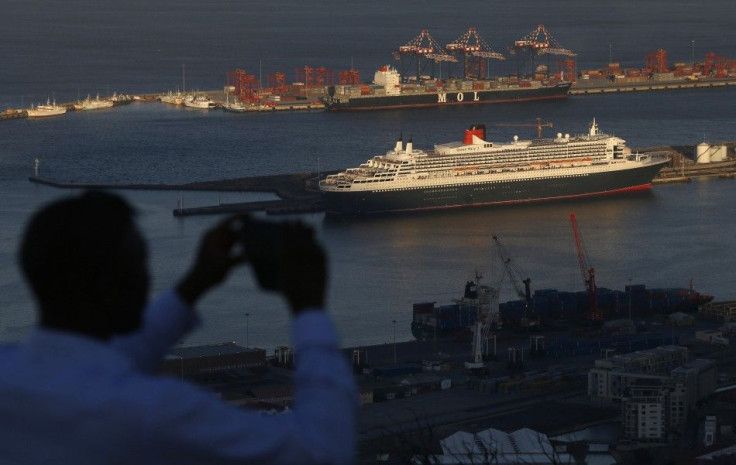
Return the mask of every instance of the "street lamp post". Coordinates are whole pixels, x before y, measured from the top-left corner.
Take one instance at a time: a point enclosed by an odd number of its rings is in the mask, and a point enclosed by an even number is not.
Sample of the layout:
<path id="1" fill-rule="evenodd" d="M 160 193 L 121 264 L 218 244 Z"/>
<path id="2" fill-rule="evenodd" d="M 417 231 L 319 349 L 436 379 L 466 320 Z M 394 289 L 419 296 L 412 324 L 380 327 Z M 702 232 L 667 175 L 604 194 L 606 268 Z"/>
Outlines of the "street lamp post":
<path id="1" fill-rule="evenodd" d="M 249 313 L 246 312 L 245 314 L 246 318 L 246 347 L 249 348 Z"/>
<path id="2" fill-rule="evenodd" d="M 393 326 L 393 353 L 394 365 L 397 364 L 396 340 L 396 320 L 392 320 Z"/>
<path id="3" fill-rule="evenodd" d="M 694 49 L 695 39 L 691 40 L 691 62 L 694 66 Z"/>

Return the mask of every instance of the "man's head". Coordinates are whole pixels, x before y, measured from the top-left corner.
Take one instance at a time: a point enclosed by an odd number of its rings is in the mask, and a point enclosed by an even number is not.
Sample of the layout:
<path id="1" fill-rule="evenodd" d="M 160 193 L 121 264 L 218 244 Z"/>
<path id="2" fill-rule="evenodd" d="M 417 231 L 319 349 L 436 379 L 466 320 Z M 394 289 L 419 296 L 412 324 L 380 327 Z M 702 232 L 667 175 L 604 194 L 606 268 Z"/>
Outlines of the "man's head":
<path id="1" fill-rule="evenodd" d="M 21 268 L 39 304 L 41 325 L 48 328 L 77 332 L 105 340 L 115 334 L 123 334 L 139 328 L 148 290 L 148 279 L 146 245 L 135 223 L 135 212 L 125 200 L 112 194 L 89 190 L 81 195 L 62 199 L 43 208 L 33 216 L 25 232 L 19 253 Z"/>

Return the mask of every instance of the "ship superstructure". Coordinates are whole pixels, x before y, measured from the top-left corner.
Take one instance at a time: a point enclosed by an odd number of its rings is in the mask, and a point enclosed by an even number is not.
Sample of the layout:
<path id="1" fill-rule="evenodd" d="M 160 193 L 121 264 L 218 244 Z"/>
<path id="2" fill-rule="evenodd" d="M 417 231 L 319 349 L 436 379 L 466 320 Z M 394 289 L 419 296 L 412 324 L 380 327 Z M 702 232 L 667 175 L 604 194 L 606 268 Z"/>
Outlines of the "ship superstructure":
<path id="1" fill-rule="evenodd" d="M 474 125 L 467 129 L 462 141 L 438 144 L 430 151 L 415 149 L 411 140 L 404 144 L 400 138 L 394 148 L 382 155 L 375 156 L 359 166 L 329 176 L 320 182 L 320 189 L 324 196 L 328 212 L 351 213 L 366 213 L 524 202 L 624 192 L 651 188 L 652 179 L 669 158 L 660 154 L 631 154 L 623 139 L 600 132 L 594 119 L 586 134 L 574 136 L 559 133 L 552 139 L 519 140 L 516 135 L 511 142 L 499 143 L 486 141 L 485 125 Z"/>

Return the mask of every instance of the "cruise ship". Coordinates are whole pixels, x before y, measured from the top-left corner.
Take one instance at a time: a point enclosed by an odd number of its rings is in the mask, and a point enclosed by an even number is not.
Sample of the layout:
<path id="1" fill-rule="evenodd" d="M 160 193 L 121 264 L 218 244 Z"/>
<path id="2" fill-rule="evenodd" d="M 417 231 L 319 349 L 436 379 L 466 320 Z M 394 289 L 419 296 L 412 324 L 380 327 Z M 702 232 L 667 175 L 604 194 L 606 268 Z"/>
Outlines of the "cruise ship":
<path id="1" fill-rule="evenodd" d="M 359 166 L 328 176 L 318 184 L 328 213 L 360 214 L 400 211 L 449 208 L 550 200 L 627 192 L 649 189 L 653 178 L 670 159 L 663 153 L 632 154 L 623 139 L 600 132 L 594 119 L 586 134 L 572 136 L 559 133 L 552 139 L 519 140 L 517 135 L 509 143 L 487 142 L 485 125 L 474 125 L 465 131 L 463 140 L 437 145 L 430 151 L 415 149 L 411 140 L 404 144 L 400 137 L 394 148 L 381 155 L 375 156 Z"/>

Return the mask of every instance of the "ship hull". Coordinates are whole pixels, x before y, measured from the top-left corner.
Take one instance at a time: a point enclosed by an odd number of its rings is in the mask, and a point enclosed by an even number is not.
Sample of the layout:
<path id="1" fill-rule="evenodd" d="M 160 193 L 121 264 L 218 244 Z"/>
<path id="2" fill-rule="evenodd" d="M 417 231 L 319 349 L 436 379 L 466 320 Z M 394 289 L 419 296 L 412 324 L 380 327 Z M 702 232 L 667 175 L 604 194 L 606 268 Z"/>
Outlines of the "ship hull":
<path id="1" fill-rule="evenodd" d="M 432 92 L 406 93 L 398 95 L 374 95 L 347 97 L 336 96 L 323 98 L 323 102 L 327 111 L 359 111 L 448 106 L 474 105 L 479 104 L 518 102 L 566 98 L 570 87 L 569 82 L 552 86 L 538 87 L 519 87 L 483 90 L 442 91 Z"/>
<path id="2" fill-rule="evenodd" d="M 344 214 L 365 214 L 402 211 L 453 208 L 544 201 L 622 193 L 649 189 L 653 178 L 667 161 L 663 161 L 625 170 L 583 173 L 578 175 L 552 178 L 520 179 L 501 181 L 438 185 L 412 188 L 369 190 L 349 192 L 322 191 L 327 213 Z"/>

